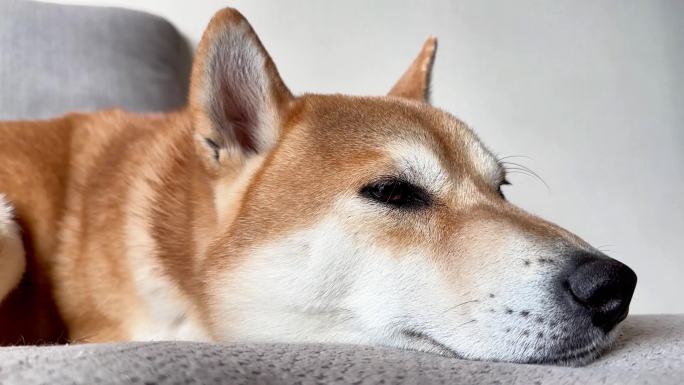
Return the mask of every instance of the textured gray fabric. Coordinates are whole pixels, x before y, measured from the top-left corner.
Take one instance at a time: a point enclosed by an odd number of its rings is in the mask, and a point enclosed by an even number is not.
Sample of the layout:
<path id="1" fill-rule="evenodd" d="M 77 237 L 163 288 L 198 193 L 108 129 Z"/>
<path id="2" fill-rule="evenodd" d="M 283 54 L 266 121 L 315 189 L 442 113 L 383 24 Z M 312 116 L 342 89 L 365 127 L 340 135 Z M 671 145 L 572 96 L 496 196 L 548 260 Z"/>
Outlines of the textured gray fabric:
<path id="1" fill-rule="evenodd" d="M 121 107 L 130 111 L 160 111 L 179 107 L 185 102 L 191 57 L 187 44 L 171 24 L 159 17 L 140 12 L 122 9 L 61 5 L 22 0 L 0 0 L 0 120 L 47 118 L 73 111 L 91 111 L 104 108 Z"/>
<path id="2" fill-rule="evenodd" d="M 578 368 L 469 361 L 446 358 L 435 355 L 394 349 L 337 345 L 291 345 L 275 344 L 255 345 L 247 344 L 227 345 L 181 342 L 166 342 L 84 345 L 60 347 L 16 347 L 0 349 L 0 383 L 5 385 L 18 384 L 109 384 L 120 383 L 143 384 L 518 384 L 522 385 L 545 384 L 561 385 L 568 384 L 652 384 L 663 385 L 684 383 L 684 316 L 634 316 L 629 318 L 615 347 L 601 359 L 585 367 Z"/>

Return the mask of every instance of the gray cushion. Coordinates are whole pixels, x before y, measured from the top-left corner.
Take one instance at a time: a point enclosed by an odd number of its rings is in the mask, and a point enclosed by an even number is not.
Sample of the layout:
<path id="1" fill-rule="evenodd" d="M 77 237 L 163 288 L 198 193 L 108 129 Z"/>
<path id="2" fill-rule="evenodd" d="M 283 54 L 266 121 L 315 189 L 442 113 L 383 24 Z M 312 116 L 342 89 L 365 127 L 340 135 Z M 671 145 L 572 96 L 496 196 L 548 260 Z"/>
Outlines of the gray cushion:
<path id="1" fill-rule="evenodd" d="M 16 384 L 109 384 L 120 383 L 143 384 L 370 384 L 554 384 L 652 384 L 663 385 L 684 383 L 684 316 L 635 316 L 628 318 L 621 337 L 612 351 L 588 366 L 579 368 L 470 361 L 446 358 L 430 354 L 385 348 L 336 345 L 241 344 L 229 345 L 181 342 L 168 342 L 80 345 L 57 347 L 13 347 L 0 349 L 0 383 L 5 385 Z"/>
<path id="2" fill-rule="evenodd" d="M 141 12 L 114 8 L 71 6 L 43 3 L 25 0 L 0 0 L 0 120 L 46 118 L 72 111 L 89 111 L 117 106 L 132 111 L 160 111 L 181 107 L 185 103 L 191 58 L 191 54 L 185 41 L 171 24 L 161 18 Z"/>

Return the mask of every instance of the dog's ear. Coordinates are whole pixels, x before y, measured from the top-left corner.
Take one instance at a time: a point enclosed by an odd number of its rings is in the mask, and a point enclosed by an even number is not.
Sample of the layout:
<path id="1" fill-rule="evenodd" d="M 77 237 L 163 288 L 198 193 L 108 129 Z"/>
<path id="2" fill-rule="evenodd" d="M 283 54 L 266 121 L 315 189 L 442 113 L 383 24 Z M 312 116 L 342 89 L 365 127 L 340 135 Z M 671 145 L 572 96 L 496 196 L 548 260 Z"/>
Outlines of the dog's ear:
<path id="1" fill-rule="evenodd" d="M 437 48 L 437 39 L 431 36 L 425 42 L 420 52 L 411 65 L 389 92 L 389 96 L 396 96 L 429 103 L 430 97 L 430 86 L 431 74 Z"/>
<path id="2" fill-rule="evenodd" d="M 283 112 L 293 97 L 281 79 L 275 65 L 247 20 L 236 10 L 227 8 L 218 12 L 211 20 L 199 44 L 193 65 L 189 104 L 197 139 L 214 161 L 220 162 L 221 154 L 243 157 L 268 151 L 278 139 Z"/>

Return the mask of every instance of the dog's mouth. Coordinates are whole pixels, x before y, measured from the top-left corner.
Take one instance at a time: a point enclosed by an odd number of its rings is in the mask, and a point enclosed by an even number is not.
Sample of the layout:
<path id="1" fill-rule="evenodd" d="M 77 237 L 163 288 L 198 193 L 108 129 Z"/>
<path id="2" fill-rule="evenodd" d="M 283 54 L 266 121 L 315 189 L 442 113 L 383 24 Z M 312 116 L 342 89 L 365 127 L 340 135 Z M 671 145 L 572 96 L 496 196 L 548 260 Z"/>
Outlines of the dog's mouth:
<path id="1" fill-rule="evenodd" d="M 535 364 L 544 364 L 564 366 L 580 366 L 588 363 L 598 358 L 606 349 L 606 345 L 594 343 L 578 349 L 568 351 L 568 352 L 553 356 L 530 360 L 528 363 Z"/>
<path id="2" fill-rule="evenodd" d="M 552 354 L 546 357 L 540 359 L 532 360 L 528 363 L 545 364 L 568 366 L 579 366 L 584 365 L 595 360 L 608 350 L 618 334 L 615 330 L 599 338 L 595 338 L 581 346 L 573 348 L 565 348 L 557 354 Z"/>
<path id="3" fill-rule="evenodd" d="M 559 352 L 542 357 L 533 357 L 514 361 L 520 363 L 566 366 L 579 366 L 584 365 L 596 359 L 609 348 L 611 336 L 606 336 L 608 337 L 592 341 L 582 346 L 571 348 L 555 349 Z M 443 343 L 426 333 L 412 329 L 405 329 L 400 334 L 414 343 L 411 349 L 431 353 L 435 353 L 449 358 L 468 359 Z"/>
<path id="4" fill-rule="evenodd" d="M 424 351 L 430 353 L 436 353 L 446 357 L 463 359 L 463 357 L 455 351 L 444 344 L 441 343 L 426 333 L 411 329 L 406 329 L 401 332 L 401 335 L 408 339 L 408 340 L 418 342 L 419 346 L 414 350 Z"/>

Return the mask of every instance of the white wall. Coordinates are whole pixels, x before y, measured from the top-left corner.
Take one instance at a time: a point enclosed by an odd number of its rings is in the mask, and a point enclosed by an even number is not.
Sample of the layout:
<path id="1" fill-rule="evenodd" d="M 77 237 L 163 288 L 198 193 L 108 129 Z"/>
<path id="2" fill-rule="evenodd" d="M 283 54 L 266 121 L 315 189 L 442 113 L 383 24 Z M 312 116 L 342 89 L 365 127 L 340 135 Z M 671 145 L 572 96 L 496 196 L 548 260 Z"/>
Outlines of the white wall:
<path id="1" fill-rule="evenodd" d="M 684 312 L 684 64 L 684 1 L 515 1 L 495 0 L 375 1 L 276 1 L 248 0 L 230 2 L 251 20 L 293 91 L 336 92 L 359 94 L 383 94 L 403 71 L 427 35 L 434 34 L 441 38 L 433 85 L 434 103 L 452 112 L 471 125 L 499 155 L 527 155 L 516 160 L 534 169 L 551 186 L 549 190 L 533 178 L 517 175 L 511 177 L 514 186 L 506 190 L 510 200 L 573 231 L 635 269 L 640 279 L 632 308 L 635 313 Z M 92 0 L 90 4 L 115 4 L 147 10 L 167 17 L 195 42 L 214 11 L 228 4 L 224 1 Z"/>

